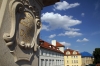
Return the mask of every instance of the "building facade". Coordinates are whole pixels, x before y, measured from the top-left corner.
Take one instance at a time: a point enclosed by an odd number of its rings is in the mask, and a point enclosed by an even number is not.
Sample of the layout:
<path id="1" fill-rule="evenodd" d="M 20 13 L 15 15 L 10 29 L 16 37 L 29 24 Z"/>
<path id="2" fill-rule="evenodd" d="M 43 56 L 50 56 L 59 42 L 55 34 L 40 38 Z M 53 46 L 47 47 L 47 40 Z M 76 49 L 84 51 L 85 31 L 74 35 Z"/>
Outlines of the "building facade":
<path id="1" fill-rule="evenodd" d="M 85 65 L 93 64 L 93 57 L 90 53 L 86 52 L 82 52 L 81 54 L 82 58 L 82 66 L 87 66 Z"/>
<path id="2" fill-rule="evenodd" d="M 61 51 L 60 51 L 58 47 L 51 44 L 45 41 L 42 40 L 41 39 L 40 43 L 41 43 L 40 45 L 39 59 L 39 66 L 64 66 L 64 53 Z M 42 44 L 41 42 L 42 41 L 44 42 Z"/>
<path id="3" fill-rule="evenodd" d="M 79 52 L 74 50 L 70 49 L 67 48 L 64 52 L 64 66 L 81 66 L 82 64 L 81 56 Z"/>

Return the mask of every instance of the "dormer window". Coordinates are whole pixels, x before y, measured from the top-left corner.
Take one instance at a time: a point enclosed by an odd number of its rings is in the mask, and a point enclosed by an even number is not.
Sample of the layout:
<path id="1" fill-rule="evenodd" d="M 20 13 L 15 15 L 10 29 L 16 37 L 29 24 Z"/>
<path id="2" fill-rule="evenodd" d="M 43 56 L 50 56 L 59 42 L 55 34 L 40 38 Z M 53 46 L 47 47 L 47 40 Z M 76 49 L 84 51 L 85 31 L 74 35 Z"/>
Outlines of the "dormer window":
<path id="1" fill-rule="evenodd" d="M 66 53 L 67 55 L 71 53 L 69 52 L 68 50 Z"/>
<path id="2" fill-rule="evenodd" d="M 77 54 L 76 50 L 75 52 L 74 50 L 73 54 Z"/>
<path id="3" fill-rule="evenodd" d="M 50 48 L 52 47 L 50 46 L 49 46 Z"/>

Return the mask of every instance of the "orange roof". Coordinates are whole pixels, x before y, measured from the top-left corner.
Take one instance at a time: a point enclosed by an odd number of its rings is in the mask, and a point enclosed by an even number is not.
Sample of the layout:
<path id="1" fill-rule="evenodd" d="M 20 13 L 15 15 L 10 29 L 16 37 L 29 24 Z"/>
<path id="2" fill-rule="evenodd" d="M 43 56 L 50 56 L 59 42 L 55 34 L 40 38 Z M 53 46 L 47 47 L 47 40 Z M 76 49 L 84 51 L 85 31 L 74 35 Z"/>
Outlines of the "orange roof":
<path id="1" fill-rule="evenodd" d="M 45 41 L 40 39 L 40 43 L 42 41 L 44 41 L 44 43 L 39 45 L 41 46 L 39 47 L 43 48 L 53 51 L 65 54 L 59 50 L 59 48 Z"/>
<path id="2" fill-rule="evenodd" d="M 56 46 L 59 47 L 66 47 L 58 42 L 56 42 Z"/>
<path id="3" fill-rule="evenodd" d="M 81 55 L 77 50 L 76 53 L 78 54 L 74 54 L 72 53 L 76 50 L 69 49 L 66 49 L 64 52 L 65 57 L 66 56 L 75 55 Z M 67 55 L 66 52 L 69 51 L 71 53 Z"/>

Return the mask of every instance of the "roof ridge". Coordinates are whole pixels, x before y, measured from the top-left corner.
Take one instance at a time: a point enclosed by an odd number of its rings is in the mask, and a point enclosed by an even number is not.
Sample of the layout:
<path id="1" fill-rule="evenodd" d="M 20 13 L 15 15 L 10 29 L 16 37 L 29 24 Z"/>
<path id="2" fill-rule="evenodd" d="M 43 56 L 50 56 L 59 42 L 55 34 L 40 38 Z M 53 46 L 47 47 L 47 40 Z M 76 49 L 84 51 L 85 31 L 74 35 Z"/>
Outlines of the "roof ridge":
<path id="1" fill-rule="evenodd" d="M 42 40 L 43 41 L 45 42 L 41 45 L 39 46 L 44 48 L 47 49 L 58 52 L 62 53 L 64 53 L 60 51 L 58 47 L 53 45 L 46 41 Z M 51 47 L 50 48 L 50 46 L 51 46 Z"/>
<path id="2" fill-rule="evenodd" d="M 62 47 L 66 47 L 64 45 L 57 41 L 56 42 L 56 46 L 60 47 L 64 46 Z"/>

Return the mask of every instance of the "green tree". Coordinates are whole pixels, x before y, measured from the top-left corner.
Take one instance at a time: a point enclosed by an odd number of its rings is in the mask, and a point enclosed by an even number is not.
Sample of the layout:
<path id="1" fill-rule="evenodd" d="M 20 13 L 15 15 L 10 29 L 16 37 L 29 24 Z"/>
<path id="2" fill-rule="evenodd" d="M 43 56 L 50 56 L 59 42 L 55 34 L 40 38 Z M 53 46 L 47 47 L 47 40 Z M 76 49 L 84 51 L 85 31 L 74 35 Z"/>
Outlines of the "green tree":
<path id="1" fill-rule="evenodd" d="M 95 48 L 95 51 L 93 51 L 94 62 L 92 63 L 96 64 L 100 63 L 100 48 Z"/>

